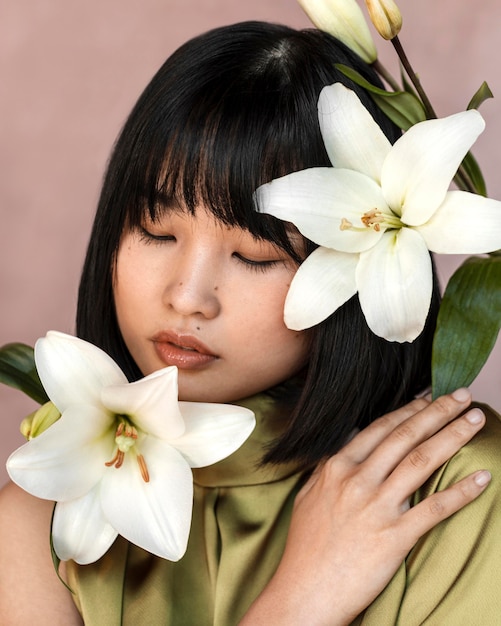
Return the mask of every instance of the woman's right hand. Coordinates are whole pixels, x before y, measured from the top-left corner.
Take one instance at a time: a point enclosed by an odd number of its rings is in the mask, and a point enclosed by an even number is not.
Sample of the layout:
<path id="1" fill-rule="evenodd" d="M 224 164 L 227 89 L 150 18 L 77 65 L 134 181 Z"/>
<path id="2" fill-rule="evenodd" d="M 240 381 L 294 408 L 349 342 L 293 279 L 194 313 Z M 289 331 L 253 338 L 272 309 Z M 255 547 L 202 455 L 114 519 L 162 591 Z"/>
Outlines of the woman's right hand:
<path id="1" fill-rule="evenodd" d="M 338 453 L 319 466 L 297 496 L 283 558 L 272 580 L 251 608 L 241 624 L 288 624 L 330 625 L 348 624 L 379 595 L 419 538 L 437 524 L 475 499 L 487 486 L 491 474 L 480 470 L 442 491 L 431 495 L 413 507 L 409 507 L 409 497 L 442 465 L 476 434 L 486 422 L 483 412 L 477 407 L 458 417 L 471 403 L 469 390 L 461 389 L 433 402 L 419 399 L 377 420 L 358 434 Z"/>

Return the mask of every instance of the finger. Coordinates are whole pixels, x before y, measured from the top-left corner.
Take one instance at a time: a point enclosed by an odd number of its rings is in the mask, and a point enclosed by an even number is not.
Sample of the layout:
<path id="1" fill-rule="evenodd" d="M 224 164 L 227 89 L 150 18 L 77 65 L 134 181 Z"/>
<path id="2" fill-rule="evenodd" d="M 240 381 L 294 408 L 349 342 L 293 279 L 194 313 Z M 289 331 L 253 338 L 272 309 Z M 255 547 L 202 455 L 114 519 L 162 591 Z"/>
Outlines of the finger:
<path id="1" fill-rule="evenodd" d="M 339 474 L 339 467 L 349 467 L 360 464 L 398 425 L 425 408 L 431 403 L 427 400 L 419 398 L 388 414 L 376 420 L 355 436 L 334 456 L 319 462 L 298 494 L 300 500 L 316 484 L 326 465 L 336 465 L 336 473 Z"/>
<path id="2" fill-rule="evenodd" d="M 427 407 L 431 403 L 423 398 L 418 398 L 400 408 L 385 415 L 377 419 L 361 431 L 343 447 L 341 453 L 354 463 L 360 463 L 366 459 L 389 434 L 400 424 Z"/>
<path id="3" fill-rule="evenodd" d="M 423 484 L 431 475 L 435 471 L 447 461 L 475 435 L 485 425 L 485 415 L 480 409 L 474 408 L 461 417 L 456 419 L 433 436 L 419 445 L 408 454 L 386 480 L 383 488 L 393 500 L 400 495 L 402 503 Z"/>
<path id="4" fill-rule="evenodd" d="M 440 492 L 434 494 L 425 499 L 406 512 L 400 519 L 401 528 L 408 538 L 408 545 L 413 546 L 420 537 L 439 523 L 458 511 L 476 498 L 485 490 L 491 479 L 491 474 L 486 470 L 480 470 L 459 481 L 450 487 Z"/>
<path id="5" fill-rule="evenodd" d="M 413 449 L 439 431 L 459 415 L 471 403 L 471 393 L 466 389 L 461 389 L 450 394 L 439 398 L 422 410 L 396 426 L 392 432 L 382 441 L 364 463 L 363 469 L 367 479 L 380 484 Z"/>
<path id="6" fill-rule="evenodd" d="M 339 474 L 341 468 L 347 468 L 364 463 L 365 479 L 375 484 L 381 484 L 402 460 L 410 450 L 428 436 L 438 431 L 444 424 L 453 419 L 471 402 L 471 395 L 468 389 L 459 389 L 449 396 L 445 396 L 432 403 L 423 398 L 416 399 L 404 406 L 379 418 L 359 433 L 334 456 L 319 464 L 298 495 L 303 498 L 316 483 L 326 466 L 335 465 L 337 469 L 335 473 Z"/>

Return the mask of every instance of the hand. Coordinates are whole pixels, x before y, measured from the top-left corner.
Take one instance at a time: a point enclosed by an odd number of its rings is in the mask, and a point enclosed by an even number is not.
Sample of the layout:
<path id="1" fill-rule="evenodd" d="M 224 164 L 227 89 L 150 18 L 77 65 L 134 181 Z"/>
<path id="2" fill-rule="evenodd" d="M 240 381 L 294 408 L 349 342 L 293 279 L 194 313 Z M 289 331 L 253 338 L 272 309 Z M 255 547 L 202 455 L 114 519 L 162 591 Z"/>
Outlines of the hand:
<path id="1" fill-rule="evenodd" d="M 458 417 L 472 401 L 468 390 L 462 389 L 431 403 L 421 398 L 377 420 L 358 434 L 338 453 L 318 467 L 296 498 L 285 552 L 275 576 L 241 624 L 329 624 L 348 624 L 377 597 L 387 584 L 418 539 L 437 524 L 473 500 L 484 490 L 490 479 L 489 472 L 478 471 L 445 490 L 430 496 L 410 509 L 408 499 L 438 468 L 452 456 L 482 428 L 486 418 L 477 407 Z"/>

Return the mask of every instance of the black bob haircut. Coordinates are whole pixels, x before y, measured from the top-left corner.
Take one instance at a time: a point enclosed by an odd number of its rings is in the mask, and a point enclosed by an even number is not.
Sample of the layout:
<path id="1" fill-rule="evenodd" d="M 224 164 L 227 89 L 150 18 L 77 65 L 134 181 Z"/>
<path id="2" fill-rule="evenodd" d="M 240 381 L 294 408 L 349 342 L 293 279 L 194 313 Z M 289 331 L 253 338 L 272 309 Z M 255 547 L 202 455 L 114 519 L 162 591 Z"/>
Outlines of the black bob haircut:
<path id="1" fill-rule="evenodd" d="M 330 165 L 320 132 L 317 113 L 318 95 L 324 86 L 340 81 L 355 91 L 392 143 L 400 133 L 375 106 L 369 96 L 334 67 L 339 62 L 355 69 L 373 83 L 380 84 L 375 74 L 359 57 L 330 35 L 314 29 L 298 31 L 285 26 L 258 22 L 247 22 L 212 30 L 183 44 L 163 65 L 138 100 L 115 145 L 106 174 L 81 279 L 77 315 L 77 334 L 111 354 L 132 381 L 142 376 L 120 336 L 113 301 L 113 271 L 122 232 L 140 224 L 146 210 L 154 220 L 158 209 L 158 198 L 174 198 L 190 212 L 202 203 L 220 221 L 249 230 L 255 237 L 270 240 L 296 258 L 282 221 L 255 211 L 252 196 L 258 186 L 280 176 L 307 167 Z M 362 428 L 379 416 L 402 405 L 429 385 L 432 340 L 440 296 L 436 285 L 426 327 L 420 337 L 412 343 L 392 343 L 375 336 L 367 327 L 356 296 L 311 331 L 311 353 L 301 394 L 292 410 L 289 429 L 268 451 L 264 460 L 275 463 L 296 460 L 308 465 L 336 452 L 355 427 Z M 315 246 L 307 241 L 309 251 Z"/>

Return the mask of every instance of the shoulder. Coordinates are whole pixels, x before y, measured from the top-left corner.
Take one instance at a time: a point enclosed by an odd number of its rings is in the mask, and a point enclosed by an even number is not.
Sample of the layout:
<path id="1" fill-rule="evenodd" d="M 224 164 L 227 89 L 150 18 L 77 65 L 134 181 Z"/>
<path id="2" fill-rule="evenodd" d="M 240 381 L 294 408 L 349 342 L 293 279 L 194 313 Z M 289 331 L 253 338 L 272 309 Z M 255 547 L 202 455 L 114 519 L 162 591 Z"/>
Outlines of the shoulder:
<path id="1" fill-rule="evenodd" d="M 497 624 L 501 613 L 501 597 L 499 593 L 499 582 L 501 578 L 501 560 L 499 556 L 499 539 L 501 531 L 501 418 L 489 406 L 476 404 L 485 412 L 487 420 L 483 429 L 465 446 L 433 474 L 424 486 L 417 491 L 412 500 L 415 504 L 435 492 L 444 490 L 462 478 L 480 469 L 488 469 L 492 475 L 491 482 L 479 497 L 433 528 L 418 541 L 391 582 L 366 613 L 368 623 L 382 623 L 382 617 L 392 616 L 383 623 L 399 624 Z"/>
<path id="2" fill-rule="evenodd" d="M 30 495 L 12 483 L 8 483 L 0 492 L 0 549 L 3 553 L 7 550 L 13 549 L 17 546 L 27 548 L 34 542 L 38 543 L 41 534 L 44 532 L 46 539 L 52 513 L 53 503 L 35 498 Z"/>
<path id="3" fill-rule="evenodd" d="M 482 409 L 486 416 L 486 424 L 479 433 L 452 458 L 447 465 L 447 473 L 465 471 L 474 471 L 478 469 L 486 469 L 492 472 L 494 484 L 499 482 L 501 487 L 501 416 L 488 405 L 479 403 L 474 403 L 474 405 Z"/>
<path id="4" fill-rule="evenodd" d="M 442 490 L 468 475 L 478 470 L 488 470 L 493 477 L 488 487 L 478 500 L 482 507 L 498 505 L 498 499 L 501 495 L 501 416 L 489 406 L 481 403 L 473 404 L 482 409 L 486 416 L 486 423 L 480 432 L 432 475 L 428 481 L 416 493 L 414 497 L 414 503 L 423 499 L 434 492 Z M 501 508 L 499 516 L 501 525 Z M 477 509 L 479 504 L 472 506 Z"/>
<path id="5" fill-rule="evenodd" d="M 8 622 L 22 626 L 34 623 L 69 626 L 81 623 L 69 593 L 58 578 L 53 566 L 50 551 L 49 537 L 53 503 L 35 498 L 10 482 L 0 492 L 0 561 L 3 565 L 0 569 L 0 602 L 3 616 Z"/>
<path id="6" fill-rule="evenodd" d="M 489 406 L 476 404 L 485 412 L 487 420 L 483 429 L 466 445 L 434 474 L 423 488 L 418 491 L 416 499 L 421 500 L 431 493 L 444 490 L 462 478 L 478 470 L 487 469 L 492 473 L 492 480 L 479 497 L 439 524 L 419 540 L 406 559 L 406 575 L 408 588 L 403 599 L 398 623 L 443 624 L 493 624 L 497 622 L 501 609 L 501 597 L 498 589 L 501 578 L 501 560 L 499 556 L 499 539 L 501 532 L 501 509 L 499 505 L 501 494 L 501 418 Z"/>

